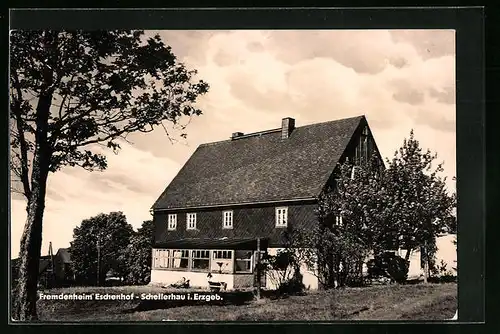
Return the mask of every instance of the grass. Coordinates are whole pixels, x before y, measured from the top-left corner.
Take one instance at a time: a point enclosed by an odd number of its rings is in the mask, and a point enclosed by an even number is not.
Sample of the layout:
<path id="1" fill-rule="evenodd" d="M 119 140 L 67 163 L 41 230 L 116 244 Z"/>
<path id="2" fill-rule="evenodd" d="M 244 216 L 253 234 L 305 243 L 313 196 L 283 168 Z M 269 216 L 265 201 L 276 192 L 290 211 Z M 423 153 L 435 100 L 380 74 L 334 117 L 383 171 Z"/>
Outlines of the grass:
<path id="1" fill-rule="evenodd" d="M 444 320 L 452 318 L 457 308 L 457 285 L 453 283 L 440 284 L 395 285 L 360 288 L 351 288 L 327 291 L 312 291 L 302 296 L 291 296 L 287 298 L 264 298 L 258 301 L 253 301 L 251 292 L 232 293 L 228 292 L 220 294 L 224 300 L 211 302 L 201 301 L 182 302 L 174 301 L 133 300 L 129 301 L 65 300 L 39 300 L 37 305 L 40 320 L 45 321 L 252 321 L 321 321 L 344 320 Z M 187 293 L 180 290 L 168 290 L 157 287 L 143 286 L 100 288 L 83 287 L 56 289 L 44 293 L 107 293 L 111 294 L 128 293 Z M 192 295 L 197 291 L 189 290 Z"/>

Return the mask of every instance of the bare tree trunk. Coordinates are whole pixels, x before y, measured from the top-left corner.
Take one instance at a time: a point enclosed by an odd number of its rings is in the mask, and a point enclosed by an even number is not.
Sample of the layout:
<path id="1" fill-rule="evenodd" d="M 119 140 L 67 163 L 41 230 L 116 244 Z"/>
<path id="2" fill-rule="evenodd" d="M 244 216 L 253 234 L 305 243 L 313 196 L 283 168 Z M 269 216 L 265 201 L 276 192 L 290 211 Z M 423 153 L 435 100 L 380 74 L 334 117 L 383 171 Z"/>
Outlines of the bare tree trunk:
<path id="1" fill-rule="evenodd" d="M 425 243 L 425 245 L 422 249 L 421 256 L 424 256 L 423 261 L 424 269 L 423 267 L 424 275 L 424 283 L 428 283 L 428 282 L 429 262 L 427 246 L 427 243 Z"/>
<path id="2" fill-rule="evenodd" d="M 37 109 L 37 116 L 36 122 L 37 126 L 35 136 L 36 141 L 31 178 L 31 196 L 28 201 L 27 215 L 27 219 L 21 240 L 20 251 L 20 261 L 18 285 L 16 291 L 16 304 L 14 309 L 16 320 L 25 321 L 30 321 L 37 320 L 36 304 L 37 298 L 37 288 L 39 269 L 39 261 L 41 253 L 43 215 L 45 207 L 46 184 L 48 176 L 51 153 L 48 142 L 48 120 L 52 98 L 52 90 L 49 89 L 46 93 L 39 98 Z M 51 80 L 49 77 L 46 82 L 51 84 Z M 53 75 L 47 72 L 46 76 Z"/>
<path id="3" fill-rule="evenodd" d="M 424 283 L 428 283 L 428 263 L 426 260 L 424 263 Z"/>
<path id="4" fill-rule="evenodd" d="M 16 303 L 16 319 L 22 321 L 28 321 L 37 320 L 36 304 L 37 298 L 37 288 L 39 268 L 39 261 L 41 253 L 42 237 L 42 226 L 45 203 L 46 184 L 48 172 L 48 168 L 43 169 L 38 164 L 34 164 L 33 171 L 32 196 L 28 210 L 28 215 L 22 238 L 20 252 L 20 262 Z"/>
<path id="5" fill-rule="evenodd" d="M 411 253 L 411 249 L 407 249 L 406 252 L 405 257 L 405 259 L 408 263 Z"/>

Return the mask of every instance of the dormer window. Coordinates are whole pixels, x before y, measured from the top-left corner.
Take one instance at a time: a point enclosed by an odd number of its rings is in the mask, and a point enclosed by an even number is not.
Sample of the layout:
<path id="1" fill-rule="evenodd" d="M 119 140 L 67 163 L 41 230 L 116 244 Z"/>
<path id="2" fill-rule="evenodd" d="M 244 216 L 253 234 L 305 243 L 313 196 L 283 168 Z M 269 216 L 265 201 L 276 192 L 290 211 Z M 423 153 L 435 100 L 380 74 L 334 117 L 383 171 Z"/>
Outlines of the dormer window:
<path id="1" fill-rule="evenodd" d="M 335 225 L 338 226 L 342 226 L 343 224 L 342 215 L 337 215 L 335 218 Z"/>
<path id="2" fill-rule="evenodd" d="M 233 227 L 233 211 L 223 211 L 222 215 L 223 219 L 223 228 L 228 229 L 232 229 Z"/>
<path id="3" fill-rule="evenodd" d="M 351 172 L 351 179 L 354 180 L 357 176 L 357 172 L 359 167 L 355 166 L 353 166 Z"/>
<path id="4" fill-rule="evenodd" d="M 276 227 L 286 227 L 287 225 L 287 211 L 288 211 L 287 207 L 280 207 L 276 208 Z"/>
<path id="5" fill-rule="evenodd" d="M 177 220 L 177 214 L 169 214 L 168 217 L 168 230 L 176 230 Z"/>
<path id="6" fill-rule="evenodd" d="M 195 230 L 196 228 L 196 213 L 187 213 L 186 222 L 187 220 L 187 230 Z"/>

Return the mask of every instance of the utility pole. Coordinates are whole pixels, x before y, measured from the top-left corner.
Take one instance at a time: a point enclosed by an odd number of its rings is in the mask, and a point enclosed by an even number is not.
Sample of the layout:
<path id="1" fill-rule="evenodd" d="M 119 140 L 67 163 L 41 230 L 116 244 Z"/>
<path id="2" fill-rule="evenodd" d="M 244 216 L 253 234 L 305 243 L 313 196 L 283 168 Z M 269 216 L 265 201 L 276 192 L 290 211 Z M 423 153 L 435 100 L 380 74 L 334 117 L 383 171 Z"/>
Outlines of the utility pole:
<path id="1" fill-rule="evenodd" d="M 423 250 L 424 260 L 424 269 L 423 267 L 424 273 L 424 283 L 428 283 L 429 261 L 428 256 L 427 241 L 425 241 Z"/>
<path id="2" fill-rule="evenodd" d="M 256 263 L 256 280 L 257 288 L 256 293 L 256 297 L 259 301 L 261 298 L 261 276 L 260 255 L 260 238 L 257 238 L 257 244 Z"/>
<path id="3" fill-rule="evenodd" d="M 100 239 L 98 236 L 97 243 L 97 286 L 101 285 L 100 284 Z"/>
<path id="4" fill-rule="evenodd" d="M 49 278 L 50 279 L 50 283 L 51 287 L 55 280 L 54 262 L 54 260 L 52 244 L 53 243 L 49 242 L 49 253 L 51 265 L 51 274 Z"/>

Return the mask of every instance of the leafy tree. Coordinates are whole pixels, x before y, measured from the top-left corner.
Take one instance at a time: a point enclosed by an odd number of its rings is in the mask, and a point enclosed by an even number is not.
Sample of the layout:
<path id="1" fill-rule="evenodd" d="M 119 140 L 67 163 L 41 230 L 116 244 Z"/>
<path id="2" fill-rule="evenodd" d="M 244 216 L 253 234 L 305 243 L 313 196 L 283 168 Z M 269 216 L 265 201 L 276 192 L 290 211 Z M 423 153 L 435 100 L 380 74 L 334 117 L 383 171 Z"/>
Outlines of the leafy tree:
<path id="1" fill-rule="evenodd" d="M 184 120 L 202 113 L 194 106 L 197 98 L 208 91 L 208 85 L 202 81 L 193 81 L 197 71 L 189 71 L 183 64 L 178 62 L 170 47 L 166 46 L 159 36 L 145 38 L 143 31 L 12 31 L 10 38 L 10 96 L 11 172 L 15 181 L 12 188 L 24 195 L 27 202 L 27 219 L 21 240 L 20 255 L 21 261 L 15 311 L 18 320 L 36 320 L 37 279 L 42 237 L 42 226 L 48 174 L 67 166 L 77 166 L 90 170 L 106 168 L 106 156 L 94 152 L 95 145 L 103 145 L 116 152 L 120 149 L 120 141 L 127 140 L 127 135 L 134 132 L 149 132 L 159 126 L 167 131 L 166 122 L 182 132 L 187 124 Z"/>
<path id="2" fill-rule="evenodd" d="M 406 251 L 405 260 L 408 260 L 412 251 L 422 249 L 425 277 L 427 278 L 429 268 L 432 264 L 432 260 L 436 250 L 435 239 L 439 234 L 449 232 L 456 224 L 454 218 L 454 209 L 456 205 L 456 196 L 448 193 L 446 186 L 446 178 L 440 178 L 439 173 L 443 171 L 443 163 L 432 165 L 438 154 L 432 154 L 429 149 L 424 153 L 412 130 L 408 139 L 404 140 L 402 147 L 397 151 L 391 161 L 387 161 L 388 165 L 385 175 L 385 184 L 389 200 L 394 209 L 388 217 L 387 223 L 394 227 L 398 236 L 398 246 Z"/>
<path id="3" fill-rule="evenodd" d="M 122 212 L 112 212 L 108 214 L 101 214 L 82 221 L 81 225 L 75 228 L 73 237 L 74 239 L 71 243 L 71 254 L 75 275 L 78 282 L 88 284 L 103 284 L 105 280 L 107 272 L 111 270 L 122 277 L 126 277 L 128 273 L 125 252 L 130 242 L 133 231 L 132 225 L 128 224 L 126 218 Z"/>
<path id="4" fill-rule="evenodd" d="M 412 250 L 423 249 L 424 262 L 428 268 L 433 267 L 433 257 L 436 251 L 435 239 L 440 233 L 456 231 L 456 220 L 453 213 L 457 202 L 455 194 L 449 195 L 446 188 L 446 179 L 439 177 L 438 173 L 442 171 L 442 163 L 432 169 L 432 163 L 437 157 L 429 152 L 423 152 L 411 131 L 409 139 L 405 139 L 402 147 L 397 151 L 393 160 L 388 162 L 388 168 L 384 169 L 376 155 L 366 163 L 355 166 L 347 160 L 337 167 L 335 182 L 320 195 L 317 213 L 319 223 L 310 231 L 295 231 L 291 248 L 302 249 L 302 258 L 312 266 L 317 265 L 317 274 L 321 284 L 328 288 L 337 281 L 341 284 L 357 284 L 362 276 L 362 263 L 371 254 L 375 257 L 380 257 L 388 250 L 395 250 L 401 248 L 407 250 L 404 260 L 407 264 Z M 401 281 L 405 274 L 403 262 L 398 260 L 397 267 L 401 267 L 397 280 Z"/>
<path id="5" fill-rule="evenodd" d="M 387 197 L 382 186 L 382 166 L 376 155 L 366 163 L 355 167 L 348 161 L 342 162 L 335 171 L 336 175 L 335 182 L 323 192 L 319 199 L 317 212 L 318 222 L 314 228 L 309 230 L 296 230 L 288 233 L 292 245 L 287 248 L 293 248 L 297 259 L 306 263 L 309 268 L 315 268 L 314 273 L 323 287 L 330 288 L 337 284 L 346 285 L 361 284 L 363 263 L 371 251 L 381 249 L 390 232 L 384 221 L 390 206 L 386 203 Z"/>
<path id="6" fill-rule="evenodd" d="M 139 231 L 133 233 L 132 237 L 130 238 L 130 242 L 126 250 L 126 262 L 129 272 L 127 279 L 131 284 L 147 284 L 150 280 L 152 255 L 153 230 L 154 226 L 152 220 L 148 220 L 143 222 L 142 226 L 137 230 Z"/>

